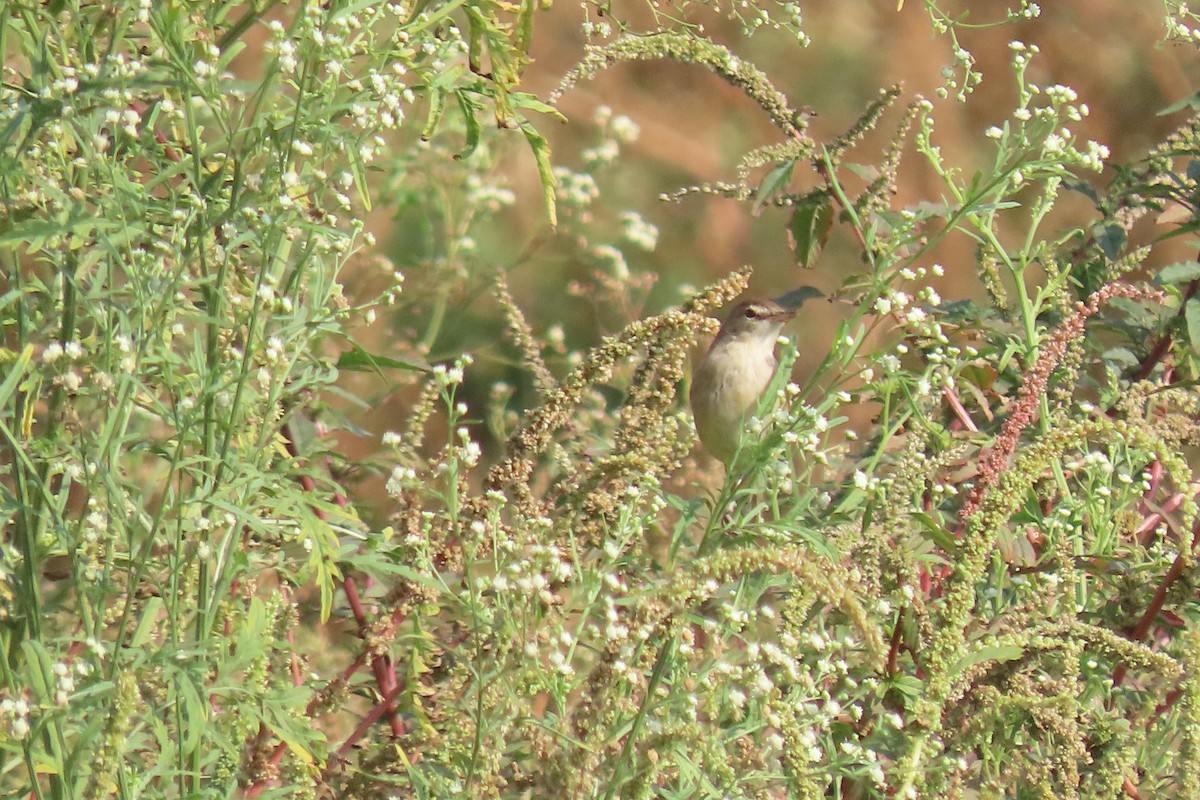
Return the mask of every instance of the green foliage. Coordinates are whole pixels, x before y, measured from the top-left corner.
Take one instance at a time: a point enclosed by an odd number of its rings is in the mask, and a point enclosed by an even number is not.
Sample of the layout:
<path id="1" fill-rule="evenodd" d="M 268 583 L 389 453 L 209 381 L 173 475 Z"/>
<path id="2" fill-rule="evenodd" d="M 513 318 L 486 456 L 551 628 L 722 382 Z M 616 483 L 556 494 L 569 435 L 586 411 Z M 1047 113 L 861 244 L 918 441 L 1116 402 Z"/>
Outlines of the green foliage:
<path id="1" fill-rule="evenodd" d="M 651 281 L 625 255 L 654 249 L 659 232 L 637 212 L 615 210 L 600 185 L 638 133 L 631 120 L 598 108 L 599 143 L 582 152 L 580 172 L 553 162 L 545 124 L 556 108 L 524 90 L 537 4 L 451 0 L 425 4 L 9 3 L 0 19 L 5 75 L 0 94 L 0 448 L 0 787 L 5 795 L 47 797 L 698 797 L 1195 796 L 1200 761 L 1195 479 L 1200 267 L 1186 259 L 1136 278 L 1167 240 L 1196 236 L 1200 121 L 1192 120 L 1105 186 L 1082 176 L 1103 169 L 1108 149 L 1070 131 L 1089 111 L 1071 88 L 1030 82 L 1035 45 L 1010 44 L 1015 108 L 983 134 L 995 150 L 987 167 L 970 168 L 938 144 L 933 102 L 886 87 L 841 134 L 821 142 L 764 71 L 699 32 L 702 3 L 651 8 L 662 29 L 644 34 L 607 4 L 587 7 L 621 33 L 588 49 L 554 96 L 622 62 L 671 60 L 708 71 L 750 99 L 779 134 L 728 166 L 735 179 L 686 187 L 665 199 L 717 194 L 780 224 L 800 264 L 816 268 L 834 236 L 853 241 L 859 261 L 837 272 L 838 328 L 816 367 L 793 381 L 799 350 L 790 343 L 726 473 L 697 455 L 683 398 L 689 350 L 715 327 L 708 316 L 747 289 L 751 270 L 740 269 L 658 313 L 644 313 Z M 560 254 L 583 266 L 553 300 L 591 293 L 604 331 L 587 344 L 527 319 L 517 268 L 543 259 L 532 244 L 504 271 L 476 237 L 516 238 L 489 219 L 517 199 L 491 172 L 499 151 L 523 147 Z M 349 373 L 392 378 L 413 391 L 378 460 L 347 464 L 330 432 L 362 389 Z M 936 248 L 966 242 L 975 254 L 981 301 L 942 302 Z M 982 77 L 959 39 L 962 22 L 925 1 L 933 30 L 949 37 L 955 62 L 938 94 L 964 103 Z M 470 380 L 495 370 L 454 338 L 508 335 L 506 378 L 481 399 Z M 404 273 L 382 257 L 362 217 L 380 206 L 397 210 Z M 806 43 L 794 5 L 727 7 L 746 29 L 782 27 Z M 937 200 L 906 204 L 896 195 L 903 153 L 938 184 Z M 369 491 L 352 468 L 385 476 L 386 522 L 374 522 Z M 1053 210 L 1071 195 L 1092 205 L 1087 223 L 1061 228 Z M 1168 3 L 1170 37 L 1194 40 L 1187 9 Z M 382 313 L 396 324 L 397 342 L 366 341 Z M 1148 234 L 1134 223 L 1152 213 L 1175 221 Z M 488 459 L 483 430 L 504 444 Z M 1024 2 L 1005 21 L 1038 15 Z"/>

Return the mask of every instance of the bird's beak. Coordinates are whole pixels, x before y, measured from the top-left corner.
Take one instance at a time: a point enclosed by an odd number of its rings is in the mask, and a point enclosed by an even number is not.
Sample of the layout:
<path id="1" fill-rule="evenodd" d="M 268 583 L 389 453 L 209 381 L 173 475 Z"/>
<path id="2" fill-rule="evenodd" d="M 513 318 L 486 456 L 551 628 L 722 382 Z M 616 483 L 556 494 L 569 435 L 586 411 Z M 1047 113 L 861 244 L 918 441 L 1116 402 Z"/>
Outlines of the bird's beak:
<path id="1" fill-rule="evenodd" d="M 819 297 L 825 297 L 824 293 L 812 286 L 805 285 L 792 290 L 775 299 L 775 302 L 788 311 L 788 318 L 794 315 L 803 303 L 807 300 Z"/>

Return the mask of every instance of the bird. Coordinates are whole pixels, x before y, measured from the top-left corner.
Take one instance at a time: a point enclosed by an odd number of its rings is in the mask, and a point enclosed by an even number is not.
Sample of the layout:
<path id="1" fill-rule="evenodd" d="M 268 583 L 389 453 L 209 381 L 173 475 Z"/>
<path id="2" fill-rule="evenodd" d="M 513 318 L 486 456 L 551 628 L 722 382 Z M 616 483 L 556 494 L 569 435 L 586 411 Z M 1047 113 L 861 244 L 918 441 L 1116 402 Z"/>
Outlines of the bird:
<path id="1" fill-rule="evenodd" d="M 765 299 L 746 300 L 735 305 L 726 318 L 710 347 L 694 369 L 689 395 L 689 400 L 697 433 L 705 448 L 717 459 L 728 464 L 736 453 L 746 419 L 773 376 L 777 365 L 775 345 L 783 326 L 792 319 L 804 300 L 822 294 L 813 287 L 800 287 L 775 300 Z"/>

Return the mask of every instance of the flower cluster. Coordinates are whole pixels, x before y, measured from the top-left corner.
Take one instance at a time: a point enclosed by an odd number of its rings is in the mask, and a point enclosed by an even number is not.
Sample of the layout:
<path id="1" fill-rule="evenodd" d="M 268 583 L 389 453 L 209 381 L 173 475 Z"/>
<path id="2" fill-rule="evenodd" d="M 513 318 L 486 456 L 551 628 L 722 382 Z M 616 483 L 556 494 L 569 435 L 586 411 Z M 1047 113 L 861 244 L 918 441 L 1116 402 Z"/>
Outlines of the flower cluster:
<path id="1" fill-rule="evenodd" d="M 1013 53 L 1013 64 L 1018 79 L 1020 96 L 1018 107 L 1013 114 L 1013 123 L 989 127 L 985 133 L 989 137 L 1024 150 L 1038 147 L 1038 157 L 1052 164 L 1076 164 L 1092 171 L 1100 171 L 1109 155 L 1108 147 L 1089 139 L 1080 147 L 1075 135 L 1066 123 L 1082 122 L 1090 113 L 1089 105 L 1078 101 L 1078 94 L 1073 88 L 1058 83 L 1044 87 L 1025 81 L 1025 73 L 1033 56 L 1039 52 L 1039 46 L 1013 40 L 1008 46 Z M 1012 176 L 1013 185 L 1020 185 L 1027 176 L 1017 169 Z M 1048 100 L 1047 104 L 1037 105 L 1034 100 L 1040 93 Z"/>
<path id="2" fill-rule="evenodd" d="M 1164 4 L 1166 11 L 1164 23 L 1167 35 L 1173 40 L 1194 44 L 1200 43 L 1200 15 L 1190 9 L 1189 4 L 1180 0 L 1168 0 Z"/>

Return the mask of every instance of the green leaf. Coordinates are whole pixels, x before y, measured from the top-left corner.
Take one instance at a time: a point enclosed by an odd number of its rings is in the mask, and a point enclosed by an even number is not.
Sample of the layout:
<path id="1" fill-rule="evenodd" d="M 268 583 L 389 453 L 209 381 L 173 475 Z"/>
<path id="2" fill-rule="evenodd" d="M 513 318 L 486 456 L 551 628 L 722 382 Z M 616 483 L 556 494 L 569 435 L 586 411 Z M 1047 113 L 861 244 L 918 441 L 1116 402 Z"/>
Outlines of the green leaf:
<path id="1" fill-rule="evenodd" d="M 20 645 L 26 664 L 26 672 L 38 704 L 45 708 L 54 708 L 57 689 L 57 682 L 52 669 L 53 660 L 50 654 L 42 644 L 34 640 L 23 640 Z M 65 759 L 62 747 L 61 733 L 52 717 L 41 715 L 40 719 L 31 720 L 35 732 L 48 725 L 52 733 L 45 739 L 49 752 L 43 751 L 40 756 L 43 766 L 38 766 L 51 774 L 65 775 Z"/>
<path id="2" fill-rule="evenodd" d="M 1158 112 L 1157 116 L 1165 116 L 1187 109 L 1200 110 L 1200 92 L 1198 92 L 1169 105 Z"/>
<path id="3" fill-rule="evenodd" d="M 920 523 L 933 542 L 945 552 L 952 554 L 958 550 L 958 542 L 948 530 L 931 516 L 924 512 L 913 512 L 912 517 Z"/>
<path id="4" fill-rule="evenodd" d="M 277 707 L 275 703 L 267 703 L 264 708 L 265 713 L 263 717 L 271 731 L 285 744 L 294 755 L 306 764 L 310 766 L 316 762 L 314 756 L 305 740 L 305 736 L 314 737 L 314 730 L 298 725 L 293 714 L 289 713 L 287 709 Z M 318 731 L 315 736 L 319 741 L 322 737 Z"/>
<path id="5" fill-rule="evenodd" d="M 1115 260 L 1119 255 L 1126 243 L 1126 232 L 1121 226 L 1114 224 L 1098 224 L 1093 227 L 1093 234 L 1103 253 L 1110 259 Z"/>
<path id="6" fill-rule="evenodd" d="M 831 233 L 833 221 L 833 209 L 828 197 L 822 195 L 810 199 L 794 209 L 788 228 L 788 239 L 798 265 L 805 267 L 812 266 Z"/>
<path id="7" fill-rule="evenodd" d="M 556 196 L 556 182 L 550 157 L 550 149 L 545 138 L 534 129 L 529 123 L 522 121 L 520 127 L 528 142 L 535 158 L 543 190 L 543 196 L 548 217 L 551 227 L 557 227 Z"/>
<path id="8" fill-rule="evenodd" d="M 47 706 L 53 706 L 55 692 L 51 666 L 52 660 L 49 654 L 40 642 L 32 640 L 23 640 L 20 645 L 27 667 L 26 673 L 37 701 Z"/>
<path id="9" fill-rule="evenodd" d="M 1185 309 L 1185 317 L 1188 335 L 1193 352 L 1200 354 L 1200 298 L 1192 297 L 1187 302 Z"/>
<path id="10" fill-rule="evenodd" d="M 790 183 L 794 172 L 795 160 L 782 163 L 770 171 L 764 178 L 755 196 L 752 208 L 752 215 L 756 216 L 760 214 L 763 206 L 774 197 L 785 189 Z"/>
<path id="11" fill-rule="evenodd" d="M 158 596 L 151 596 L 145 602 L 136 628 L 130 642 L 130 647 L 139 648 L 151 641 L 153 635 L 159 626 L 159 616 L 164 606 L 162 598 Z"/>
<path id="12" fill-rule="evenodd" d="M 427 120 L 420 137 L 422 141 L 429 141 L 436 131 L 445 110 L 446 98 L 446 91 L 432 86 L 429 95 L 429 110 Z"/>
<path id="13" fill-rule="evenodd" d="M 178 695 L 177 702 L 182 701 L 184 709 L 182 728 L 183 739 L 179 744 L 180 753 L 186 756 L 195 751 L 199 744 L 208 719 L 208 706 L 201 696 L 200 690 L 193 681 L 192 676 L 184 672 L 178 672 L 175 677 L 174 685 Z"/>
<path id="14" fill-rule="evenodd" d="M 511 94 L 512 106 L 550 115 L 559 121 L 564 123 L 568 121 L 566 117 L 555 107 L 539 99 L 536 95 L 526 92 L 515 92 Z"/>
<path id="15" fill-rule="evenodd" d="M 911 699 L 915 699 L 920 697 L 924 688 L 924 683 L 915 677 L 904 675 L 898 675 L 892 678 L 883 680 L 879 684 L 880 689 L 889 690 L 894 690 L 903 696 Z"/>
<path id="16" fill-rule="evenodd" d="M 1021 345 L 1014 341 L 1010 341 L 998 360 L 996 369 L 998 373 L 1003 373 L 1007 368 L 1014 357 L 1018 354 L 1021 349 Z"/>
<path id="17" fill-rule="evenodd" d="M 32 345 L 27 345 L 15 362 L 8 370 L 4 380 L 0 385 L 0 408 L 4 405 L 16 388 L 27 371 L 32 358 L 33 349 Z"/>
<path id="18" fill-rule="evenodd" d="M 951 670 L 951 674 L 958 674 L 972 666 L 986 662 L 995 662 L 1000 663 L 1019 659 L 1024 653 L 1024 648 L 1017 645 L 997 646 L 985 646 L 965 655 L 959 659 Z"/>
<path id="19" fill-rule="evenodd" d="M 414 371 L 432 371 L 432 366 L 426 363 L 391 357 L 370 353 L 355 343 L 352 349 L 341 354 L 336 366 L 339 370 L 358 371 L 373 371 L 381 374 L 381 368 L 390 368 Z"/>
<path id="20" fill-rule="evenodd" d="M 466 146 L 463 151 L 454 155 L 455 159 L 465 159 L 474 153 L 480 141 L 482 127 L 477 117 L 478 106 L 464 89 L 456 89 L 455 95 L 462 114 L 466 130 Z"/>
<path id="21" fill-rule="evenodd" d="M 521 0 L 517 17 L 515 46 L 520 53 L 528 53 L 532 39 L 533 19 L 536 6 L 534 0 Z"/>
<path id="22" fill-rule="evenodd" d="M 791 290 L 776 298 L 775 302 L 788 309 L 798 309 L 806 300 L 824 297 L 824 293 L 815 287 L 804 285 Z"/>
<path id="23" fill-rule="evenodd" d="M 369 189 L 366 179 L 366 169 L 361 157 L 360 149 L 356 147 L 348 147 L 347 152 L 349 159 L 349 169 L 354 178 L 356 188 L 365 211 L 370 211 L 372 207 Z"/>
<path id="24" fill-rule="evenodd" d="M 1111 348 L 1102 354 L 1102 359 L 1107 362 L 1123 367 L 1131 367 L 1138 364 L 1139 360 L 1135 354 L 1127 348 L 1118 347 L 1116 348 Z"/>
<path id="25" fill-rule="evenodd" d="M 880 171 L 878 166 L 869 164 L 865 165 L 851 162 L 844 162 L 841 166 L 861 178 L 864 182 L 871 183 L 880 177 Z"/>
<path id="26" fill-rule="evenodd" d="M 338 555 L 339 541 L 327 522 L 318 518 L 315 513 L 308 512 L 302 514 L 300 521 L 302 535 L 311 543 L 307 559 L 299 570 L 298 578 L 301 583 L 311 580 L 316 584 L 320 597 L 320 618 L 323 623 L 328 620 L 332 612 L 333 596 L 342 575 L 336 560 Z"/>
<path id="27" fill-rule="evenodd" d="M 1155 275 L 1154 280 L 1157 285 L 1177 284 L 1191 281 L 1200 277 L 1200 262 L 1190 261 L 1171 264 L 1164 267 Z"/>

